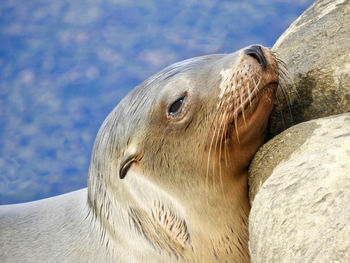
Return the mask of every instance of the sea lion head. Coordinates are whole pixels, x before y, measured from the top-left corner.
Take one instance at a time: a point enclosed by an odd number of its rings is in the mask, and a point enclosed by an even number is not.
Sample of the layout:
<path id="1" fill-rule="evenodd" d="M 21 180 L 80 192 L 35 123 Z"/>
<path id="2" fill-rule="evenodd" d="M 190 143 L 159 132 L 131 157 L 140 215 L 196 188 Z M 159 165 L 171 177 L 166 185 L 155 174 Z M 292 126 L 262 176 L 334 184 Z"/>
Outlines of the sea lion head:
<path id="1" fill-rule="evenodd" d="M 210 244 L 221 238 L 222 232 L 230 229 L 234 232 L 240 226 L 245 224 L 249 208 L 247 196 L 247 168 L 258 147 L 262 145 L 267 124 L 274 102 L 275 94 L 279 79 L 279 62 L 275 55 L 265 47 L 254 45 L 231 54 L 208 55 L 187 60 L 171 65 L 142 83 L 129 93 L 109 115 L 103 124 L 96 138 L 89 172 L 88 185 L 89 204 L 96 218 L 106 225 L 107 232 L 116 231 L 117 223 L 124 220 L 134 222 L 135 227 L 152 245 L 167 250 L 160 245 L 163 235 L 157 236 L 150 229 L 160 227 L 157 232 L 164 231 L 169 240 L 163 241 L 169 244 L 174 242 L 167 251 L 171 253 L 179 254 L 187 245 L 194 251 L 201 235 L 213 235 L 206 242 Z M 242 230 L 239 237 L 232 237 L 233 242 L 247 243 L 246 230 Z M 172 221 L 179 224 L 176 234 L 170 225 Z M 167 212 L 169 216 L 169 223 L 161 219 Z M 233 223 L 226 222 L 220 215 L 229 218 Z M 196 228 L 192 221 L 198 220 L 200 227 Z M 220 251 L 215 251 L 216 257 L 220 258 Z M 213 229 L 213 222 L 221 224 Z M 240 214 L 240 219 L 236 219 L 236 214 Z M 182 249 L 173 248 L 178 246 Z"/>

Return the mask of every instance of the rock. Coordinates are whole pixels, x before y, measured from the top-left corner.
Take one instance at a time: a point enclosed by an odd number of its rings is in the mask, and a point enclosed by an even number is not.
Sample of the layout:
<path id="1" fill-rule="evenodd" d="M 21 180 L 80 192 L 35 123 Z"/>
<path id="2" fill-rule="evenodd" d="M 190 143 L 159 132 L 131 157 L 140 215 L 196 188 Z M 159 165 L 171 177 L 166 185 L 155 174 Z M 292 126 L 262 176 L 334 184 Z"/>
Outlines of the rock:
<path id="1" fill-rule="evenodd" d="M 252 262 L 350 262 L 350 140 L 350 113 L 309 121 L 292 127 L 280 134 L 263 146 L 254 159 L 250 171 L 250 184 L 253 185 L 250 197 L 253 201 L 249 222 L 249 229 L 250 237 L 249 245 Z"/>
<path id="2" fill-rule="evenodd" d="M 250 166 L 249 171 L 249 190 L 250 202 L 252 206 L 252 204 L 255 196 L 258 192 L 260 188 L 266 180 L 272 173 L 275 167 L 283 161 L 289 160 L 290 155 L 302 145 L 303 145 L 308 138 L 312 135 L 317 126 L 316 122 L 307 122 L 305 123 L 300 123 L 297 127 L 293 127 L 282 133 L 278 135 L 268 142 L 261 147 L 254 157 Z"/>
<path id="3" fill-rule="evenodd" d="M 279 90 L 277 104 L 272 114 L 268 130 L 268 139 L 274 138 L 266 143 L 257 153 L 250 166 L 249 175 L 249 194 L 252 207 L 249 219 L 249 248 L 252 262 L 350 262 L 350 112 L 350 93 L 350 0 L 318 0 L 304 12 L 286 31 L 272 48 L 286 64 L 290 73 L 291 83 L 283 90 Z M 339 115 L 324 118 L 335 114 Z"/>
<path id="4" fill-rule="evenodd" d="M 271 118 L 271 123 L 268 129 L 268 137 L 271 138 L 292 125 L 309 120 L 350 111 L 350 0 L 322 0 L 317 1 L 304 12 L 281 36 L 272 49 L 279 54 L 286 64 L 291 74 L 291 77 L 299 95 L 296 94 L 290 86 L 286 92 L 290 94 L 290 104 L 281 90 L 278 95 L 278 103 L 273 112 Z"/>

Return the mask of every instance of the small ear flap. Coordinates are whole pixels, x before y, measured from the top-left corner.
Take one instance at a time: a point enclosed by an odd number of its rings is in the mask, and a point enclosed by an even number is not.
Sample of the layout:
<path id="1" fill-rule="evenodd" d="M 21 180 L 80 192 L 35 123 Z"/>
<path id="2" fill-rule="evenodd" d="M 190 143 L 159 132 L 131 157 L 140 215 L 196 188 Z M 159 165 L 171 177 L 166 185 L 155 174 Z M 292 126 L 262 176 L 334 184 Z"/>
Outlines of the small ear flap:
<path id="1" fill-rule="evenodd" d="M 134 162 L 137 161 L 136 156 L 134 155 L 126 155 L 121 162 L 120 166 L 119 175 L 120 179 L 124 179 L 129 169 Z"/>

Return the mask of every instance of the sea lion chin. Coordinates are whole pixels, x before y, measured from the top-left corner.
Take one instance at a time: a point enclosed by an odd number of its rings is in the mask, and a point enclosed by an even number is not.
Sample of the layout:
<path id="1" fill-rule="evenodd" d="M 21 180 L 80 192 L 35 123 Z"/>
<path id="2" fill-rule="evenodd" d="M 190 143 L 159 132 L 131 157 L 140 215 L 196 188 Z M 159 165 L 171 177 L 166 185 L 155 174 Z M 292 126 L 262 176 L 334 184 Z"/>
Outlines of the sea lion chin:
<path id="1" fill-rule="evenodd" d="M 101 126 L 95 141 L 88 177 L 88 189 L 31 203 L 0 207 L 0 255 L 4 262 L 37 262 L 49 261 L 72 262 L 249 262 L 247 221 L 250 208 L 247 191 L 247 168 L 255 152 L 262 145 L 267 124 L 273 105 L 282 65 L 278 58 L 265 47 L 254 45 L 231 54 L 221 54 L 198 57 L 173 64 L 145 81 L 129 93 L 109 115 Z"/>

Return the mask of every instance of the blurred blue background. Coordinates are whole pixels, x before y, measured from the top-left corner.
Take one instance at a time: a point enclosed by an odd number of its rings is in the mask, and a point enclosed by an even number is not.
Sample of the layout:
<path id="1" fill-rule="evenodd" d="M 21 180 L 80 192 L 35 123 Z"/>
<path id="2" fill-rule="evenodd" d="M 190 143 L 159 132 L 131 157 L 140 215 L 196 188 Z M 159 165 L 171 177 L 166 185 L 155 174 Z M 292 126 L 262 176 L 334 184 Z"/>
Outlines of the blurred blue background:
<path id="1" fill-rule="evenodd" d="M 268 0 L 230 1 L 188 0 L 184 1 L 166 0 L 76 0 L 72 1 L 64 0 L 45 1 L 1 0 L 0 5 L 0 204 L 30 201 L 56 195 L 85 187 L 91 152 L 95 136 L 105 117 L 130 90 L 148 77 L 171 63 L 191 57 L 212 53 L 227 53 L 257 42 L 270 48 L 285 30 L 313 1 L 309 0 Z"/>

